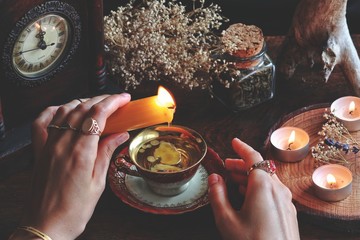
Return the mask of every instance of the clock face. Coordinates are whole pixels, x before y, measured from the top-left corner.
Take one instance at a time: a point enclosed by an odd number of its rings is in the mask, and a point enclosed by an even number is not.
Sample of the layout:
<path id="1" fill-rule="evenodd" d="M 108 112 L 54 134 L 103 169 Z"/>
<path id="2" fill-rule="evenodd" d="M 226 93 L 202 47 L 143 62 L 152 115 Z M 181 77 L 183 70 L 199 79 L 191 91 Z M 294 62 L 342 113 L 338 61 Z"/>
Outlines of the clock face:
<path id="1" fill-rule="evenodd" d="M 28 78 L 37 78 L 45 75 L 54 69 L 61 61 L 64 55 L 67 54 L 66 50 L 69 43 L 71 34 L 69 22 L 63 17 L 57 14 L 47 14 L 42 16 L 28 24 L 22 31 L 15 42 L 12 53 L 12 64 L 16 72 L 21 76 Z"/>
<path id="2" fill-rule="evenodd" d="M 80 43 L 81 29 L 81 23 L 79 15 L 75 9 L 70 5 L 64 2 L 54 1 L 48 1 L 31 9 L 18 21 L 9 35 L 4 47 L 4 53 L 2 58 L 6 79 L 21 87 L 33 87 L 38 86 L 54 78 L 57 73 L 62 71 L 75 53 Z"/>

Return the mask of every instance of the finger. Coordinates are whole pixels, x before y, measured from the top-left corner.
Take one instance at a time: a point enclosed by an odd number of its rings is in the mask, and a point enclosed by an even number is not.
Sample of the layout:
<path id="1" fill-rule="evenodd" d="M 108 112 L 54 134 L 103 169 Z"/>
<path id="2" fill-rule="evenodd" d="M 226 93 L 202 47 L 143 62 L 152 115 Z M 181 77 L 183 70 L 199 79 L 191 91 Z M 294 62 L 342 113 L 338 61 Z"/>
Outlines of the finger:
<path id="1" fill-rule="evenodd" d="M 232 173 L 230 175 L 231 180 L 235 183 L 243 185 L 246 185 L 248 180 L 248 176 L 244 174 Z"/>
<path id="2" fill-rule="evenodd" d="M 97 158 L 95 162 L 94 171 L 94 179 L 98 182 L 103 182 L 105 185 L 106 176 L 110 161 L 114 152 L 117 147 L 125 142 L 129 139 L 129 135 L 127 131 L 124 133 L 110 135 L 100 141 L 98 150 L 98 154 Z"/>
<path id="3" fill-rule="evenodd" d="M 53 106 L 47 108 L 41 113 L 39 115 L 32 125 L 32 145 L 34 150 L 35 158 L 36 159 L 38 159 L 39 155 L 42 151 L 47 140 L 48 136 L 48 131 L 47 126 L 49 125 L 57 111 L 58 107 Z"/>
<path id="4" fill-rule="evenodd" d="M 232 142 L 232 146 L 236 153 L 245 161 L 246 169 L 248 169 L 254 164 L 258 162 L 263 161 L 263 159 L 259 152 L 255 151 L 252 147 L 243 142 L 239 139 L 238 138 L 234 138 Z"/>
<path id="5" fill-rule="evenodd" d="M 245 195 L 247 190 L 247 185 L 239 185 L 239 191 L 241 195 Z"/>
<path id="6" fill-rule="evenodd" d="M 209 200 L 216 220 L 218 225 L 220 223 L 222 219 L 227 219 L 230 214 L 231 219 L 235 213 L 228 199 L 227 193 L 227 189 L 224 181 L 220 175 L 216 174 L 212 174 L 208 177 L 209 189 Z"/>
<path id="7" fill-rule="evenodd" d="M 245 166 L 245 161 L 242 159 L 234 159 L 228 158 L 226 159 L 225 160 L 225 168 L 229 171 L 242 174 L 247 172 L 246 165 Z"/>
<path id="8" fill-rule="evenodd" d="M 114 112 L 121 107 L 130 101 L 130 94 L 117 94 L 115 95 L 107 96 L 92 106 L 90 110 L 83 116 L 94 119 L 98 125 L 101 130 L 104 129 L 106 123 L 106 119 Z M 94 168 L 94 163 L 98 157 L 98 153 L 99 135 L 90 135 L 85 132 L 78 135 L 78 144 L 83 145 L 87 147 L 87 154 L 91 155 L 96 157 L 90 159 L 86 158 L 81 158 L 77 160 L 81 161 L 87 161 L 81 165 L 85 164 Z M 86 102 L 80 105 L 86 104 L 92 101 L 92 98 Z M 104 158 L 105 153 L 101 153 L 99 157 Z M 111 153 L 107 153 L 111 157 Z M 113 151 L 112 149 L 107 151 Z"/>
<path id="9" fill-rule="evenodd" d="M 88 99 L 80 99 L 83 103 L 79 103 L 79 99 L 76 99 L 79 104 L 76 107 L 66 118 L 66 122 L 70 124 L 76 128 L 80 130 L 84 121 L 88 116 L 88 113 L 92 107 L 100 102 L 110 96 L 111 95 L 99 95 L 101 96 L 96 96 L 92 98 Z"/>
<path id="10" fill-rule="evenodd" d="M 63 123 L 67 123 L 66 120 L 66 119 L 68 115 L 74 108 L 80 104 L 80 102 L 76 99 L 75 99 L 71 101 L 58 107 L 58 108 L 54 117 L 53 121 L 51 122 L 52 124 L 61 126 L 65 124 Z"/>
<path id="11" fill-rule="evenodd" d="M 86 115 L 87 118 L 91 118 L 95 119 L 101 131 L 105 128 L 106 120 L 107 118 L 119 108 L 120 108 L 125 105 L 129 102 L 131 98 L 130 94 L 124 93 L 120 94 L 118 94 L 109 96 L 103 99 L 99 102 L 92 106 L 88 113 Z M 86 104 L 91 101 L 92 100 L 87 100 Z"/>

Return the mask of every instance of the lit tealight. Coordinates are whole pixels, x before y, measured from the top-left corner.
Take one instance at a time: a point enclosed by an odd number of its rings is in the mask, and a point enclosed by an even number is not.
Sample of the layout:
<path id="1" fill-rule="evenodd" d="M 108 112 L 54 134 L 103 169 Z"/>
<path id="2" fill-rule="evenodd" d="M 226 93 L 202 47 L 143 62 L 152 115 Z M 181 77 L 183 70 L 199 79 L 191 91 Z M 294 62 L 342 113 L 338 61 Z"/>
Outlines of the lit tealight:
<path id="1" fill-rule="evenodd" d="M 293 129 L 288 140 L 288 146 L 287 150 L 292 150 L 291 147 L 291 145 L 293 145 L 295 141 L 295 135 L 296 137 L 295 132 Z"/>
<path id="2" fill-rule="evenodd" d="M 325 201 L 338 201 L 342 200 L 346 198 L 351 194 L 352 190 L 352 175 L 351 171 L 347 168 L 341 165 L 335 164 L 328 164 L 317 168 L 312 175 L 312 181 L 313 179 L 315 193 L 317 197 Z"/>
<path id="3" fill-rule="evenodd" d="M 270 138 L 270 140 L 272 147 L 272 151 L 276 160 L 287 162 L 296 162 L 301 160 L 306 157 L 309 151 L 309 141 L 310 139 L 308 134 L 302 129 L 295 127 L 282 127 L 273 132 Z"/>
<path id="4" fill-rule="evenodd" d="M 352 96 L 345 96 L 334 101 L 331 105 L 331 111 L 340 122 L 342 122 L 345 127 L 350 131 L 356 131 L 360 130 L 360 98 Z"/>
<path id="5" fill-rule="evenodd" d="M 353 101 L 351 101 L 349 105 L 349 113 L 351 116 L 354 112 L 356 108 L 355 107 L 355 102 Z"/>
<path id="6" fill-rule="evenodd" d="M 329 173 L 326 178 L 327 180 L 327 184 L 328 188 L 337 188 L 336 182 L 336 178 L 334 177 L 335 176 Z"/>

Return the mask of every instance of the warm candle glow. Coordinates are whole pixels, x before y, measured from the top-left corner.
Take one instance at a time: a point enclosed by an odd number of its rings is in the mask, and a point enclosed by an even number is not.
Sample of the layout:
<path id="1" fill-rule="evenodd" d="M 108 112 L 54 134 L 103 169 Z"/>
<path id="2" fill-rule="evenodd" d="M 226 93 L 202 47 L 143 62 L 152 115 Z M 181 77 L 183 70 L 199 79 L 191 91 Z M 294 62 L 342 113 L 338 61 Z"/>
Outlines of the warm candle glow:
<path id="1" fill-rule="evenodd" d="M 173 98 L 172 96 L 164 87 L 160 86 L 158 90 L 157 101 L 160 106 L 165 106 L 169 108 L 173 108 L 175 107 L 175 103 Z"/>
<path id="2" fill-rule="evenodd" d="M 170 93 L 164 88 L 160 86 L 158 90 L 158 95 L 141 99 L 136 100 L 130 102 L 126 105 L 114 112 L 107 120 L 103 135 L 105 135 L 138 129 L 147 127 L 158 124 L 165 123 L 171 123 L 174 115 L 176 106 L 175 101 Z"/>
<path id="3" fill-rule="evenodd" d="M 40 24 L 36 23 L 35 22 L 35 26 L 38 30 L 39 29 L 41 28 Z"/>
<path id="4" fill-rule="evenodd" d="M 336 187 L 336 177 L 335 179 L 334 175 L 330 174 L 327 174 L 327 182 L 329 187 L 332 188 Z"/>
<path id="5" fill-rule="evenodd" d="M 291 146 L 295 141 L 295 132 L 293 129 L 288 140 L 288 150 L 291 150 Z"/>
<path id="6" fill-rule="evenodd" d="M 351 101 L 349 105 L 349 114 L 352 114 L 354 112 L 355 108 L 355 102 L 353 101 Z"/>

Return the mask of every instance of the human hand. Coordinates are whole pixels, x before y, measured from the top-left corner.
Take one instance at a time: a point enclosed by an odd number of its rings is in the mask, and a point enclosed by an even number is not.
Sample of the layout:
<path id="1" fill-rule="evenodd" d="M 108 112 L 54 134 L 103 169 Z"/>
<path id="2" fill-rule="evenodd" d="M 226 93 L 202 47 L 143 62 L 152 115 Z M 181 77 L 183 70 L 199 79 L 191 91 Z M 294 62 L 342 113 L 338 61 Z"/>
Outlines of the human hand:
<path id="1" fill-rule="evenodd" d="M 290 191 L 279 179 L 275 174 L 271 175 L 260 169 L 254 169 L 247 177 L 246 173 L 250 168 L 254 164 L 263 160 L 260 154 L 252 148 L 240 140 L 235 138 L 232 142 L 233 149 L 243 159 L 226 159 L 225 164 L 226 169 L 230 172 L 231 179 L 239 185 L 239 191 L 245 194 L 244 202 L 239 211 L 235 210 L 231 205 L 227 196 L 227 189 L 224 181 L 219 175 L 215 174 L 210 175 L 208 179 L 209 183 L 209 198 L 213 211 L 217 227 L 223 239 L 293 239 L 299 239 L 299 233 L 296 209 L 292 202 L 292 195 Z"/>
<path id="2" fill-rule="evenodd" d="M 33 227 L 47 234 L 53 239 L 74 239 L 82 233 L 91 217 L 95 207 L 105 187 L 107 170 L 113 153 L 116 148 L 127 140 L 129 136 L 127 132 L 111 135 L 101 138 L 97 135 L 91 135 L 69 129 L 71 127 L 80 129 L 85 120 L 90 117 L 96 120 L 100 129 L 104 129 L 107 118 L 116 110 L 130 101 L 130 94 L 119 94 L 115 95 L 103 95 L 88 99 L 82 102 L 75 100 L 61 106 L 50 107 L 40 114 L 33 124 L 32 140 L 35 159 L 33 184 L 29 201 L 22 224 Z M 58 126 L 64 126 L 68 129 L 48 128 L 49 123 Z"/>

